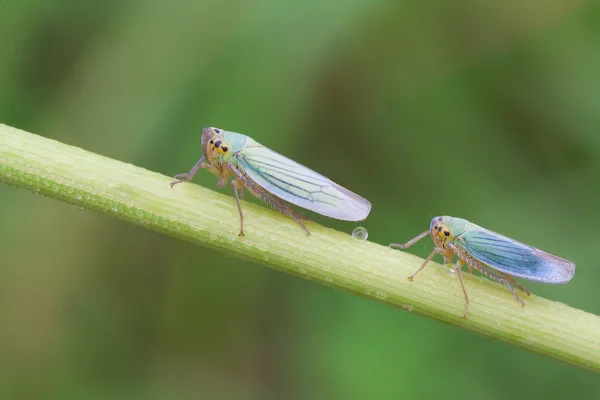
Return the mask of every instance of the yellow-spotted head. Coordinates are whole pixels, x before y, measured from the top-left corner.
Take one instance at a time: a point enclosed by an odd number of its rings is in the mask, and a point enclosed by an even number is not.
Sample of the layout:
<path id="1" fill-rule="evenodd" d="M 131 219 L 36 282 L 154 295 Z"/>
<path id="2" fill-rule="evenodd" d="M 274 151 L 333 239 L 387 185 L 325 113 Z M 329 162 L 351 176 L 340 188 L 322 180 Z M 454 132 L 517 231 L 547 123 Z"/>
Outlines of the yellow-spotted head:
<path id="1" fill-rule="evenodd" d="M 430 226 L 430 234 L 432 239 L 437 247 L 441 248 L 445 248 L 447 243 L 451 242 L 455 236 L 453 233 L 453 218 L 445 216 L 440 216 L 432 219 Z"/>
<path id="2" fill-rule="evenodd" d="M 225 140 L 223 134 L 223 130 L 218 128 L 210 127 L 205 127 L 202 132 L 202 147 L 203 153 L 208 163 L 212 163 L 215 159 L 219 160 L 222 156 L 227 155 L 230 150 L 228 143 Z"/>

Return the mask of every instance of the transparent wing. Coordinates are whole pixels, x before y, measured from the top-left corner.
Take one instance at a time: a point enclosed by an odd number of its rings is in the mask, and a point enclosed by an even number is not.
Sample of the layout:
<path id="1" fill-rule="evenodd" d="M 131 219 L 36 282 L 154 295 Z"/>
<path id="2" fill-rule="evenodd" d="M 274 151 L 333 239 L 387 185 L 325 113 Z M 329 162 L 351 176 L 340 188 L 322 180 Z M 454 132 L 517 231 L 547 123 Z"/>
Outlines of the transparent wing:
<path id="1" fill-rule="evenodd" d="M 323 215 L 342 220 L 353 221 L 359 221 L 365 219 L 370 212 L 371 206 L 369 201 L 333 182 L 329 179 L 286 157 L 263 146 L 249 138 L 248 142 L 245 148 L 235 154 L 239 167 L 253 180 L 269 192 L 288 202 Z"/>
<path id="2" fill-rule="evenodd" d="M 475 258 L 485 264 L 510 275 L 520 277 L 528 280 L 546 283 L 565 283 L 573 278 L 575 270 L 575 264 L 567 260 L 552 255 L 517 241 L 480 227 L 468 230 L 454 241 L 455 245 L 462 247 Z"/>

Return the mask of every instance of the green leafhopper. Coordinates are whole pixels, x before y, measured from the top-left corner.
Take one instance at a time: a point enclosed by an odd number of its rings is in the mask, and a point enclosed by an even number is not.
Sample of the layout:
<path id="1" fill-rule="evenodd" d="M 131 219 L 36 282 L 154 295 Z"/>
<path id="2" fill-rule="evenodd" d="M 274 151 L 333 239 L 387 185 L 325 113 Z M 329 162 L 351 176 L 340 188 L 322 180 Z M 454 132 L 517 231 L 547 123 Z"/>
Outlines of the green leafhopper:
<path id="1" fill-rule="evenodd" d="M 524 304 L 515 291 L 513 285 L 530 296 L 530 292 L 514 280 L 512 276 L 538 282 L 556 284 L 565 284 L 573 278 L 575 271 L 575 263 L 547 253 L 474 224 L 464 219 L 445 216 L 432 218 L 429 229 L 405 244 L 392 244 L 388 246 L 404 249 L 408 248 L 429 234 L 435 244 L 435 248 L 415 273 L 407 279 L 412 280 L 429 262 L 438 253 L 443 256 L 445 265 L 450 262 L 455 253 L 458 257 L 455 268 L 465 297 L 465 302 L 463 318 L 466 318 L 469 300 L 461 273 L 462 265 L 467 264 L 469 270 L 474 269 L 491 279 L 507 286 L 518 302 Z"/>
<path id="2" fill-rule="evenodd" d="M 290 203 L 329 217 L 349 221 L 359 221 L 365 219 L 370 212 L 371 206 L 369 201 L 302 165 L 260 144 L 246 135 L 207 126 L 202 132 L 202 146 L 203 156 L 188 173 L 176 175 L 177 181 L 171 182 L 171 187 L 178 183 L 190 181 L 201 168 L 206 168 L 219 178 L 217 186 L 221 189 L 232 178 L 232 185 L 240 217 L 240 236 L 244 235 L 243 213 L 240 202 L 243 198 L 244 188 L 277 210 L 294 219 L 306 233 L 311 234 L 302 221 L 305 217 L 292 209 Z"/>

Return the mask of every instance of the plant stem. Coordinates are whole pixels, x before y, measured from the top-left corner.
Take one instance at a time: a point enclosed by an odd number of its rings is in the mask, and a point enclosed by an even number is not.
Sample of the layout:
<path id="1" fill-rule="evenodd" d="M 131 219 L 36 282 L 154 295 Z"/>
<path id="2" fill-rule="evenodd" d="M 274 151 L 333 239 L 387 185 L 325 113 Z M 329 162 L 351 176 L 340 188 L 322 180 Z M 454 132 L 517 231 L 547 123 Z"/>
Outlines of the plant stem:
<path id="1" fill-rule="evenodd" d="M 306 225 L 313 234 L 307 237 L 293 220 L 267 208 L 248 203 L 243 203 L 246 237 L 238 237 L 239 219 L 234 198 L 194 184 L 182 184 L 169 187 L 172 178 L 0 124 L 0 181 L 91 210 L 106 214 L 160 233 L 215 249 L 338 289 L 397 307 L 402 310 L 425 316 L 546 355 L 592 371 L 600 372 L 600 317 L 534 295 L 525 298 L 526 306 L 521 308 L 505 287 L 481 277 L 464 274 L 465 283 L 471 300 L 467 319 L 462 319 L 464 300 L 457 277 L 450 273 L 451 268 L 432 263 L 411 282 L 405 279 L 419 268 L 423 260 L 406 252 L 394 250 L 368 241 L 359 241 L 346 234 L 310 222 Z"/>

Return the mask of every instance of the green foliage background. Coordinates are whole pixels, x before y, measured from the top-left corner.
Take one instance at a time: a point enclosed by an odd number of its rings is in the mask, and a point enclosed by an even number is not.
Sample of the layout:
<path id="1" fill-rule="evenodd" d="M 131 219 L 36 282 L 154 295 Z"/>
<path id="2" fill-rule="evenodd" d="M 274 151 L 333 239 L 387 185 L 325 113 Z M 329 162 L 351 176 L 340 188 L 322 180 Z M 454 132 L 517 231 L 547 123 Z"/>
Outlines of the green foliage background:
<path id="1" fill-rule="evenodd" d="M 577 262 L 577 277 L 566 286 L 526 284 L 538 294 L 600 315 L 597 259 L 600 162 L 600 7 L 597 3 L 551 0 L 543 3 L 454 1 L 448 2 L 348 0 L 314 1 L 114 1 L 97 2 L 6 0 L 0 2 L 0 122 L 170 175 L 188 171 L 200 156 L 199 136 L 202 126 L 213 126 L 244 133 L 370 199 L 374 208 L 364 225 L 369 231 L 369 240 L 383 244 L 404 241 L 425 230 L 434 215 L 459 216 Z M 0 193 L 0 390 L 1 398 L 224 399 L 410 398 L 487 399 L 518 397 L 553 399 L 594 397 L 600 390 L 600 380 L 595 375 L 546 358 L 252 264 L 2 185 Z M 312 219 L 348 232 L 357 225 L 311 215 Z M 213 176 L 202 171 L 194 181 L 209 188 L 217 184 Z M 424 257 L 432 248 L 426 240 L 413 250 Z"/>

